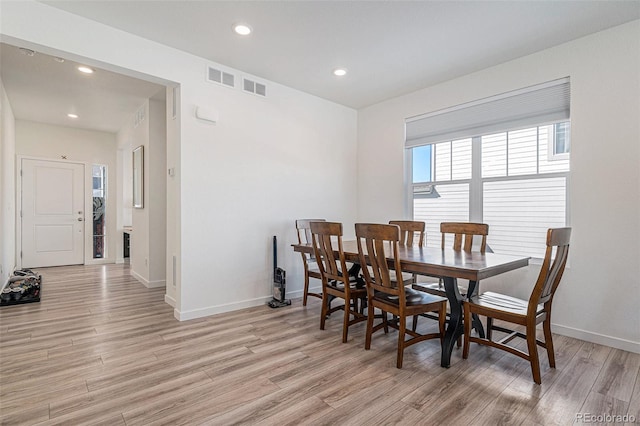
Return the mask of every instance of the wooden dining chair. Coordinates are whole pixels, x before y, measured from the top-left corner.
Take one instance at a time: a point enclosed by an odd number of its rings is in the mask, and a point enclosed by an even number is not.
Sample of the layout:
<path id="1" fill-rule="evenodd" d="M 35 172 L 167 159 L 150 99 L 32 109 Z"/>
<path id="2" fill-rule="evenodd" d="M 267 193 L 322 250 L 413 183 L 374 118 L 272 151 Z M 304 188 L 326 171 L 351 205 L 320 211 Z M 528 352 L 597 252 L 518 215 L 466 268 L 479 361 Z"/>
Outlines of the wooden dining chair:
<path id="1" fill-rule="evenodd" d="M 486 242 L 489 230 L 489 225 L 481 223 L 451 222 L 443 222 L 440 224 L 441 238 L 441 248 L 445 250 L 447 235 L 453 236 L 453 249 L 459 251 L 471 251 L 477 246 L 474 246 L 474 237 L 480 237 L 480 242 L 477 251 L 484 253 L 488 247 Z M 417 284 L 413 288 L 433 294 L 443 296 L 447 296 L 443 285 L 443 281 L 441 278 L 437 283 Z M 462 292 L 466 291 L 461 289 Z"/>
<path id="2" fill-rule="evenodd" d="M 471 251 L 475 248 L 482 253 L 486 252 L 487 246 L 486 242 L 489 230 L 489 225 L 481 223 L 455 222 L 443 222 L 440 224 L 441 238 L 441 248 L 445 250 L 446 244 L 447 236 L 453 236 L 453 249 L 459 251 Z M 441 277 L 437 282 L 431 283 L 417 283 L 413 285 L 414 289 L 441 296 L 446 298 L 446 292 L 444 288 L 444 283 Z M 479 246 L 474 246 L 474 239 L 477 235 L 480 239 Z M 466 294 L 468 288 L 458 287 L 461 294 Z M 417 315 L 414 319 L 413 330 L 417 328 Z M 459 339 L 458 346 L 462 343 Z M 431 317 L 428 314 L 424 316 Z"/>
<path id="3" fill-rule="evenodd" d="M 536 384 L 541 384 L 541 378 L 537 344 L 546 349 L 550 367 L 555 369 L 555 360 L 551 329 L 551 312 L 553 297 L 562 277 L 568 256 L 571 228 L 548 229 L 546 240 L 546 252 L 539 275 L 528 300 L 523 300 L 497 293 L 489 292 L 477 296 L 473 296 L 464 303 L 464 339 L 463 358 L 467 359 L 471 342 L 482 344 L 498 348 L 518 356 L 530 362 L 533 378 Z M 471 328 L 472 314 L 487 316 L 487 338 L 471 336 Z M 522 351 L 506 344 L 517 336 L 526 339 L 528 352 Z M 504 321 L 525 327 L 524 333 L 492 324 L 494 319 Z M 536 339 L 536 325 L 543 322 L 544 342 Z M 494 330 L 510 334 L 498 341 L 492 340 L 492 335 Z"/>
<path id="4" fill-rule="evenodd" d="M 400 229 L 400 236 L 399 245 L 413 245 L 424 246 L 426 242 L 425 227 L 425 222 L 421 221 L 397 220 L 391 220 L 388 224 L 397 225 Z"/>
<path id="5" fill-rule="evenodd" d="M 303 307 L 307 305 L 308 296 L 316 297 L 322 299 L 322 293 L 309 292 L 310 278 L 321 280 L 322 278 L 314 256 L 301 252 L 303 262 L 304 272 L 303 305 Z M 326 219 L 300 219 L 296 221 L 296 226 L 298 241 L 299 244 L 312 244 L 312 239 L 310 225 L 311 222 L 324 222 Z"/>
<path id="6" fill-rule="evenodd" d="M 342 342 L 347 343 L 349 326 L 367 320 L 361 307 L 366 297 L 366 289 L 360 285 L 356 278 L 349 274 L 343 248 L 343 228 L 341 223 L 329 222 L 311 222 L 310 226 L 315 256 L 321 275 L 323 289 L 322 294 L 322 305 L 320 325 L 320 329 L 324 331 L 326 316 L 338 310 L 344 310 Z M 329 304 L 331 297 L 344 299 L 344 304 L 331 308 Z M 335 253 L 339 254 L 337 259 Z"/>
<path id="7" fill-rule="evenodd" d="M 474 239 L 476 236 L 480 236 L 480 244 L 477 251 L 484 253 L 487 247 L 487 243 L 486 243 L 489 230 L 489 226 L 487 224 L 479 223 L 455 222 L 443 222 L 440 224 L 441 238 L 441 247 L 445 249 L 445 241 L 448 235 L 453 235 L 453 249 L 459 251 L 472 251 L 474 244 Z"/>
<path id="8" fill-rule="evenodd" d="M 362 268 L 366 284 L 368 307 L 365 349 L 370 350 L 373 333 L 381 329 L 393 328 L 398 329 L 397 368 L 402 368 L 404 350 L 409 346 L 422 341 L 435 338 L 442 339 L 444 335 L 444 328 L 446 316 L 446 299 L 441 297 L 422 292 L 416 291 L 407 294 L 404 285 L 400 285 L 391 278 L 390 270 L 394 269 L 398 275 L 402 273 L 402 267 L 398 254 L 400 238 L 400 229 L 398 225 L 376 224 L 365 224 L 361 223 L 355 225 L 360 264 L 369 264 L 371 268 Z M 425 312 L 437 312 L 439 320 L 439 333 L 420 334 L 406 327 L 407 318 Z M 385 313 L 380 323 L 374 326 L 374 313 L 376 308 L 383 312 L 394 315 L 395 321 L 388 321 Z M 411 338 L 405 340 L 407 333 Z"/>

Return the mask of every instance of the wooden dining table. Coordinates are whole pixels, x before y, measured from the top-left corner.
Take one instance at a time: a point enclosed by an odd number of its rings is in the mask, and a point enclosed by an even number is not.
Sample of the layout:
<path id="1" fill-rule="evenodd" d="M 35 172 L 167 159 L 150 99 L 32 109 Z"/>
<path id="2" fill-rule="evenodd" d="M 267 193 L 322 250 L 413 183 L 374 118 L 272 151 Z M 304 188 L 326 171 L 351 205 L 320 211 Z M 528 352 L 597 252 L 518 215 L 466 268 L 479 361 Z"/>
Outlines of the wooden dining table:
<path id="1" fill-rule="evenodd" d="M 457 340 L 463 333 L 463 323 L 462 304 L 464 299 L 460 293 L 457 283 L 457 278 L 469 280 L 468 298 L 477 292 L 477 283 L 481 280 L 529 265 L 529 257 L 487 253 L 459 251 L 448 249 L 414 246 L 407 246 L 399 245 L 399 256 L 403 272 L 443 278 L 445 290 L 450 306 L 450 315 L 442 345 L 441 366 L 448 368 L 450 364 L 451 354 Z M 344 241 L 343 248 L 346 260 L 355 263 L 360 263 L 356 241 Z M 313 248 L 311 244 L 293 244 L 294 251 L 313 254 Z M 484 333 L 478 320 L 474 325 L 480 333 Z"/>

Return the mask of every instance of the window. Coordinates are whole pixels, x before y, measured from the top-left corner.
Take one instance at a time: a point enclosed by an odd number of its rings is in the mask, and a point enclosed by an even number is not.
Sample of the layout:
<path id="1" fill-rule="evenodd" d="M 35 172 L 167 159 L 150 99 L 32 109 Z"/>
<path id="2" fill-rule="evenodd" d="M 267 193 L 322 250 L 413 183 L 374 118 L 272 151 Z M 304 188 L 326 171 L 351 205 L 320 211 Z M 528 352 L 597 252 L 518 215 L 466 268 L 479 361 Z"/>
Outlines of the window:
<path id="1" fill-rule="evenodd" d="M 414 220 L 426 221 L 428 237 L 427 245 L 436 247 L 440 245 L 439 224 L 444 221 L 462 221 L 483 222 L 489 224 L 490 232 L 487 241 L 490 248 L 497 253 L 544 257 L 547 228 L 566 226 L 568 219 L 568 204 L 570 135 L 568 78 L 532 88 L 419 117 L 407 122 L 407 163 L 410 168 L 409 199 Z"/>
<path id="2" fill-rule="evenodd" d="M 569 133 L 570 127 L 567 123 L 560 123 L 554 126 L 553 141 L 550 145 L 552 159 L 567 159 L 568 156 L 562 154 L 568 154 L 570 151 L 570 137 Z"/>
<path id="3" fill-rule="evenodd" d="M 567 195 L 569 159 L 558 160 L 549 157 L 549 146 L 554 144 L 558 126 L 568 135 L 569 122 L 554 124 L 485 135 L 462 140 L 444 142 L 411 148 L 413 182 L 411 186 L 414 219 L 427 222 L 427 235 L 438 235 L 440 221 L 475 221 L 487 223 L 491 226 L 488 243 L 492 250 L 499 253 L 524 255 L 538 257 L 544 257 L 546 228 L 565 226 L 567 215 Z M 428 238 L 428 246 L 440 246 L 439 238 Z M 476 144 L 480 149 L 471 149 Z"/>
<path id="4" fill-rule="evenodd" d="M 106 236 L 106 224 L 105 220 L 106 200 L 106 166 L 102 165 L 93 165 L 92 170 L 93 210 L 93 258 L 105 258 Z"/>

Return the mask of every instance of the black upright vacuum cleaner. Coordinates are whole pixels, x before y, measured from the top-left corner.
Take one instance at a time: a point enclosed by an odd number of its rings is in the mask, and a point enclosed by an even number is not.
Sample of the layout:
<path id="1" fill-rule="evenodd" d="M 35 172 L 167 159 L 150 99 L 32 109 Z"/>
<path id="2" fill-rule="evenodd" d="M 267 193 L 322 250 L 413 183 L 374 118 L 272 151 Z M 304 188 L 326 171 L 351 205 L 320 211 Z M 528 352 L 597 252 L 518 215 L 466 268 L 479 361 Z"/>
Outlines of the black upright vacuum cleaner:
<path id="1" fill-rule="evenodd" d="M 286 271 L 283 269 L 277 266 L 277 237 L 273 235 L 273 262 L 274 278 L 273 289 L 273 299 L 267 303 L 270 308 L 277 308 L 291 305 L 291 300 L 285 299 L 286 277 Z"/>

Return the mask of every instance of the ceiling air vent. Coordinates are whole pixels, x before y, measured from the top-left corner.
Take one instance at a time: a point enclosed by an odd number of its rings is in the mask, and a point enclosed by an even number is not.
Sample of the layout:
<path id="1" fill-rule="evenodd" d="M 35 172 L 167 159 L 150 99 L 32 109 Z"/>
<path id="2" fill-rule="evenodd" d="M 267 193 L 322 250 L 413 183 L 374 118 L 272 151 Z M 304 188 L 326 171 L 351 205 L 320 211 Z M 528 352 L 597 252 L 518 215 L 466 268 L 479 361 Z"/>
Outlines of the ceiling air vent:
<path id="1" fill-rule="evenodd" d="M 265 97 L 266 97 L 266 86 L 263 84 L 255 82 L 251 80 L 245 78 L 243 81 L 243 89 L 248 92 Z"/>
<path id="2" fill-rule="evenodd" d="M 235 87 L 235 78 L 233 74 L 227 73 L 220 70 L 212 67 L 208 67 L 207 74 L 207 79 L 208 81 L 224 85 L 230 87 Z"/>

